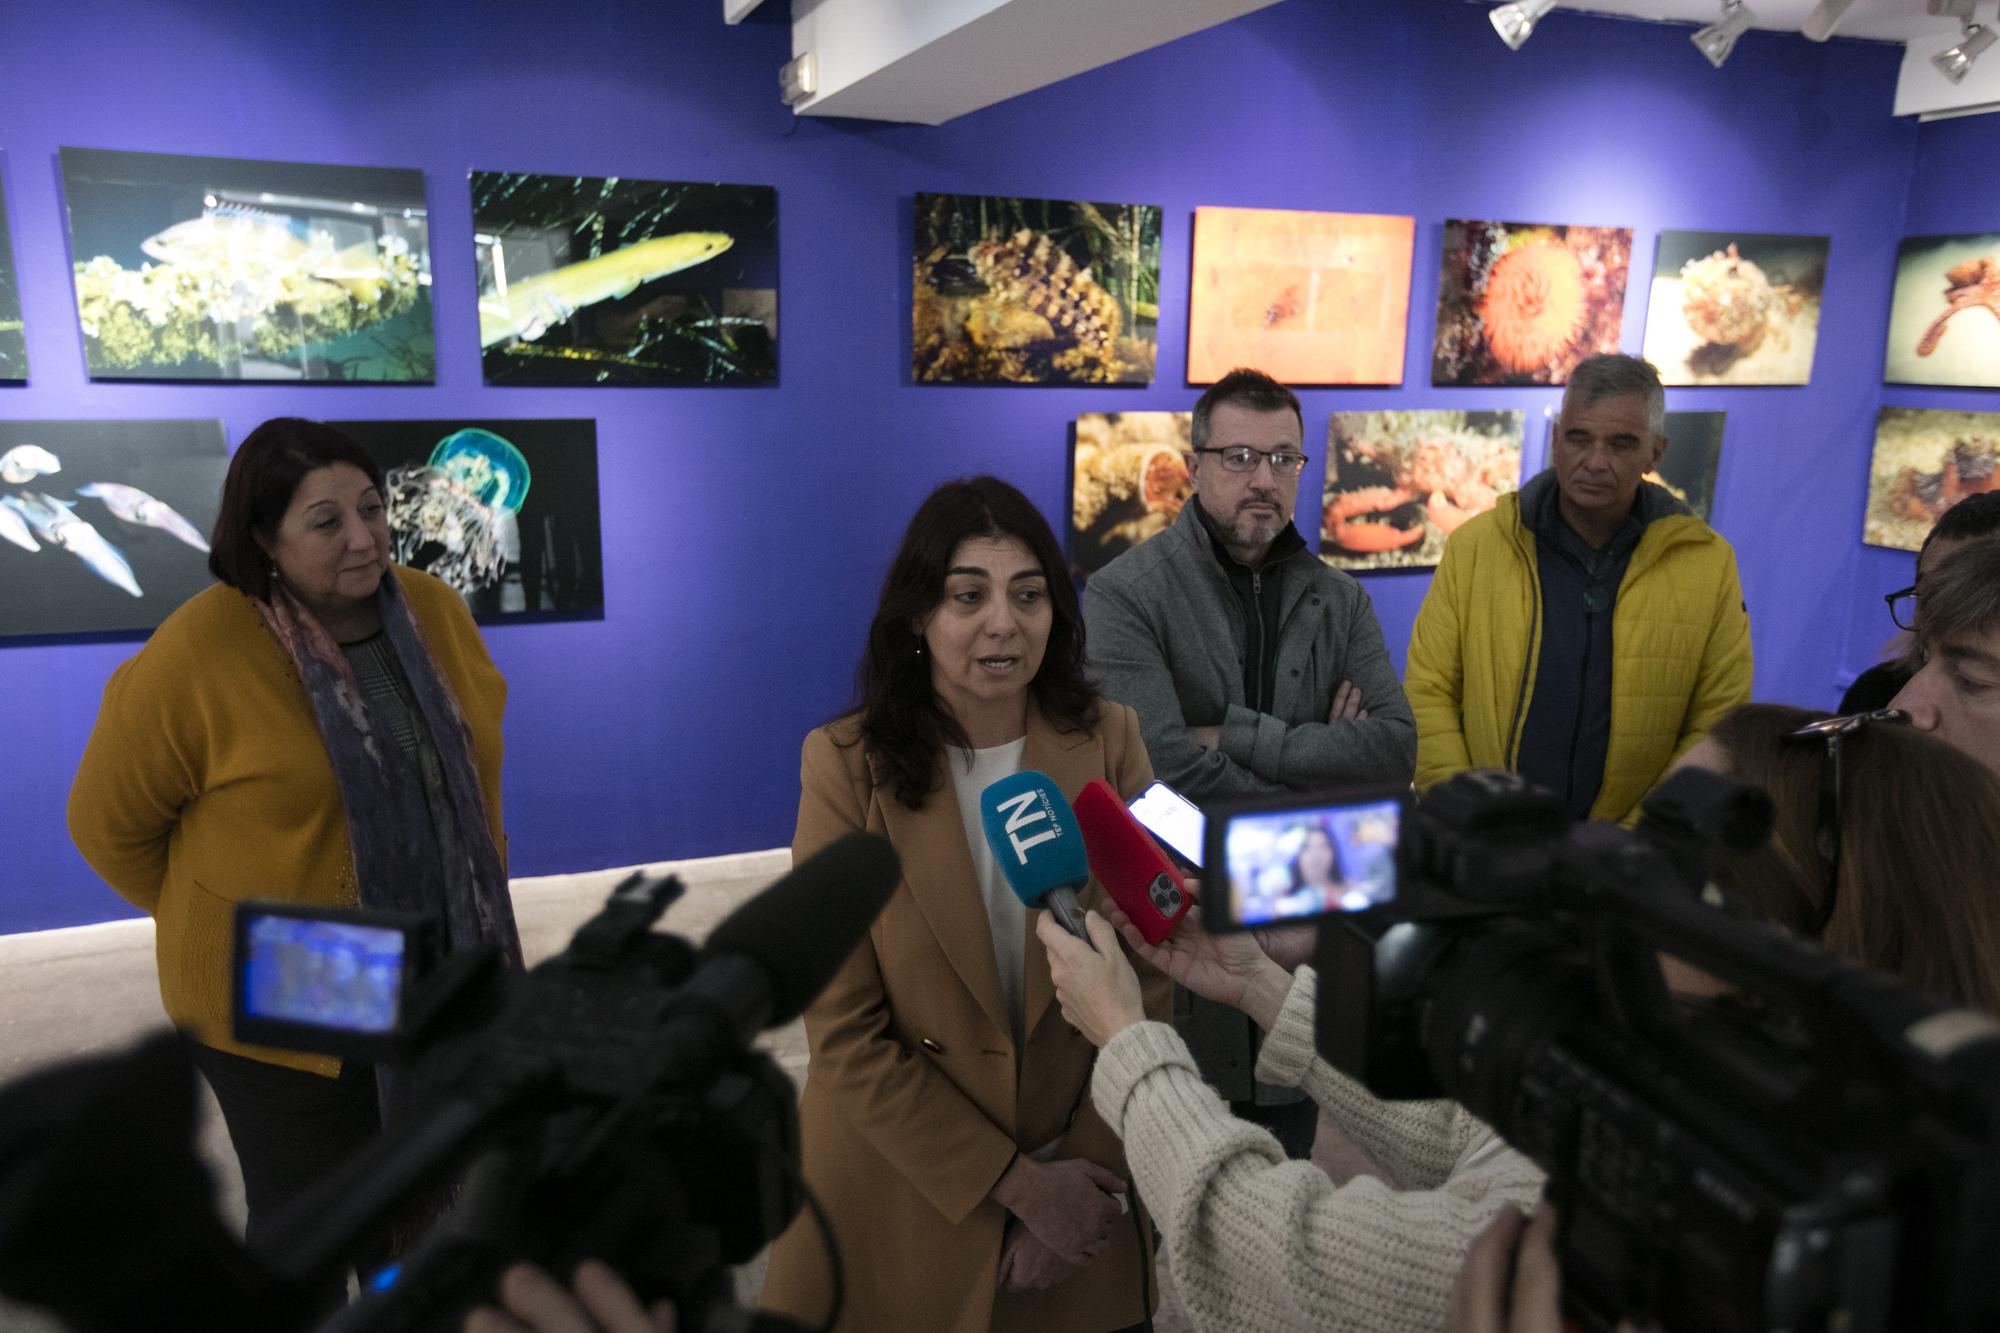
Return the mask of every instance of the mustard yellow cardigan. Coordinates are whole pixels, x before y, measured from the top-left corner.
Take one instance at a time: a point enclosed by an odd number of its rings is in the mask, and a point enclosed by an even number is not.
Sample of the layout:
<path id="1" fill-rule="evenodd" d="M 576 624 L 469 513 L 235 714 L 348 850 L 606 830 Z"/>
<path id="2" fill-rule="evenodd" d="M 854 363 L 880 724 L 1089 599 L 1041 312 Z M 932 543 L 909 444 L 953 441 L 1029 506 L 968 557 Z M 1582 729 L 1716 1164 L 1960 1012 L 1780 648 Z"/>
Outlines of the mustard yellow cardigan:
<path id="1" fill-rule="evenodd" d="M 113 672 L 69 797 L 67 822 L 84 860 L 120 895 L 155 918 L 159 987 L 168 1018 L 212 1047 L 329 1076 L 339 1072 L 336 1059 L 239 1045 L 230 1039 L 230 956 L 233 906 L 243 898 L 272 898 L 316 905 L 354 905 L 357 894 L 344 810 L 331 765 L 292 663 L 243 593 L 220 583 L 188 600 L 157 629 L 139 653 Z M 460 595 L 429 574 L 398 566 L 391 571 L 466 720 L 492 835 L 505 860 L 500 781 L 505 686 Z"/>

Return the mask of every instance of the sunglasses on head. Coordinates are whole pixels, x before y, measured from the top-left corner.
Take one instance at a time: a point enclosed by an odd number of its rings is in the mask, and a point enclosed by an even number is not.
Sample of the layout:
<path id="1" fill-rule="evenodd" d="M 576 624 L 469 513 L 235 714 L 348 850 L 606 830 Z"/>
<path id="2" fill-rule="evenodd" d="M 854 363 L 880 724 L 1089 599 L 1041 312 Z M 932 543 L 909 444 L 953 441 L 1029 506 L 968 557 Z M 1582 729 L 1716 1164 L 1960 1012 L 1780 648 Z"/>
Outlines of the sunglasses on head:
<path id="1" fill-rule="evenodd" d="M 1887 708 L 1814 721 L 1785 734 L 1785 740 L 1823 741 L 1824 747 L 1819 794 L 1819 834 L 1828 851 L 1824 898 L 1809 932 L 1816 937 L 1823 933 L 1833 913 L 1837 899 L 1842 824 L 1843 752 L 1845 738 L 1872 724 L 1908 724 L 1910 715 L 1899 709 Z"/>

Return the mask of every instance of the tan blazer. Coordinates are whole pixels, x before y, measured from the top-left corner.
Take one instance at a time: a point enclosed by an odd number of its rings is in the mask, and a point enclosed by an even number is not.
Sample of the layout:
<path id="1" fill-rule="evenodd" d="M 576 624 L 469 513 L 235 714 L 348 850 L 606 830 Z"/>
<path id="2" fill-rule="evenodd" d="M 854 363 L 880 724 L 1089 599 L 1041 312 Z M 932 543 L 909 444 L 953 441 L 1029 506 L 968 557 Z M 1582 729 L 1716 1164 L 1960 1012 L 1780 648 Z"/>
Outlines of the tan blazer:
<path id="1" fill-rule="evenodd" d="M 1062 1138 L 1060 1157 L 1085 1157 L 1129 1178 L 1118 1140 L 1092 1109 L 1087 1093 L 1095 1052 L 1054 1005 L 1046 955 L 1033 929 L 1040 912 L 1027 913 L 1024 1044 L 1017 1056 L 1002 998 L 990 930 L 961 818 L 951 766 L 940 759 L 943 784 L 915 811 L 875 784 L 851 717 L 811 733 L 804 745 L 794 856 L 802 859 L 843 834 L 859 828 L 888 836 L 902 858 L 903 879 L 863 943 L 804 1016 L 811 1058 L 801 1104 L 803 1173 L 834 1223 L 843 1262 L 846 1301 L 839 1328 L 860 1333 L 985 1333 L 986 1329 L 1102 1333 L 1136 1324 L 1156 1302 L 1148 1220 L 1144 1250 L 1128 1216 L 1105 1253 L 1043 1293 L 1000 1294 L 995 1281 L 1006 1213 L 986 1197 L 1016 1153 Z M 1032 710 L 1021 766 L 1045 773 L 1071 799 L 1092 778 L 1104 778 L 1127 798 L 1153 778 L 1133 710 L 1107 701 L 1098 725 L 1088 734 L 1059 732 Z M 831 1291 L 821 1238 L 806 1212 L 774 1245 L 763 1306 L 817 1327 L 828 1311 Z M 1148 1013 L 1165 1020 L 1171 1009 L 1171 983 L 1141 963 Z M 1081 899 L 1102 912 L 1103 890 L 1093 880 Z"/>

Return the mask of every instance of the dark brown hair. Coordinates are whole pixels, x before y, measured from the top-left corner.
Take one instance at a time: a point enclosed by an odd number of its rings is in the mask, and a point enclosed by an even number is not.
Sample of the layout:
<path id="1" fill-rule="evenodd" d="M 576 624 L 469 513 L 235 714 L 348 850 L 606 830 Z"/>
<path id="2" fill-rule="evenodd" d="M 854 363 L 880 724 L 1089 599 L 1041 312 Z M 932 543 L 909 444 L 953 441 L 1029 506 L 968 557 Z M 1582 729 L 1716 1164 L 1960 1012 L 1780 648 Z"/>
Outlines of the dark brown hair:
<path id="1" fill-rule="evenodd" d="M 951 559 L 961 542 L 982 537 L 1015 538 L 1027 546 L 1047 579 L 1052 621 L 1044 658 L 1028 689 L 1033 700 L 1058 730 L 1085 731 L 1097 720 L 1098 698 L 1084 667 L 1084 630 L 1076 589 L 1051 527 L 1023 493 L 995 477 L 979 476 L 943 484 L 924 501 L 910 522 L 884 582 L 857 675 L 856 689 L 860 734 L 878 777 L 904 805 L 918 809 L 939 785 L 938 764 L 944 745 L 967 746 L 964 730 L 934 693 L 929 656 L 922 654 L 915 624 L 942 603 Z"/>
<path id="2" fill-rule="evenodd" d="M 384 478 L 379 464 L 348 436 L 325 424 L 297 418 L 274 418 L 255 428 L 243 441 L 231 459 L 210 544 L 209 568 L 218 580 L 260 601 L 269 600 L 271 558 L 257 538 L 271 539 L 303 478 L 309 473 L 337 463 L 349 463 L 364 472 L 380 492 Z"/>
<path id="3" fill-rule="evenodd" d="M 1289 410 L 1298 418 L 1303 432 L 1302 407 L 1293 391 L 1263 372 L 1250 368 L 1235 368 L 1208 388 L 1197 401 L 1192 411 L 1191 444 L 1196 450 L 1209 446 L 1211 413 L 1216 406 L 1227 403 L 1262 412 Z"/>
<path id="4" fill-rule="evenodd" d="M 2000 537 L 1975 537 L 1945 554 L 1926 577 L 1920 599 L 1919 637 L 1924 648 L 1933 649 L 1948 639 L 1988 633 L 2000 628 Z"/>

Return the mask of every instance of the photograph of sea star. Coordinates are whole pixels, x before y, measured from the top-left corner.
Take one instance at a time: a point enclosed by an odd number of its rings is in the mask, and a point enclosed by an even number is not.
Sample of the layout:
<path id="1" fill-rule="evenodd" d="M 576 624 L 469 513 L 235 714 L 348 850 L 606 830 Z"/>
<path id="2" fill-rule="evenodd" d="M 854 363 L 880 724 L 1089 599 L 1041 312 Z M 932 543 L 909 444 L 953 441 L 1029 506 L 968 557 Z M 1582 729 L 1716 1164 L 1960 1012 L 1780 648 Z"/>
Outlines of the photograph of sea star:
<path id="1" fill-rule="evenodd" d="M 1815 350 L 1830 242 L 1829 237 L 1669 230 L 1660 234 L 1645 328 L 1644 354 L 1668 385 L 1803 385 L 1809 382 Z"/>
<path id="2" fill-rule="evenodd" d="M 2000 490 L 2000 413 L 1885 407 L 1880 410 L 1871 464 L 1863 540 L 1865 544 L 1916 552 L 1933 525 L 1950 508 L 1969 495 Z"/>
<path id="3" fill-rule="evenodd" d="M 1525 417 L 1521 411 L 1416 410 L 1334 412 L 1330 419 L 1323 499 L 1320 557 L 1329 566 L 1348 570 L 1434 567 L 1440 562 L 1447 538 L 1471 518 L 1494 507 L 1500 495 L 1520 485 Z"/>
<path id="4" fill-rule="evenodd" d="M 0 382 L 19 382 L 27 379 L 27 365 L 24 329 L 9 235 L 4 188 L 0 188 Z"/>
<path id="5" fill-rule="evenodd" d="M 2000 232 L 1974 235 L 1908 237 L 1900 243 L 1891 307 L 1884 374 L 1885 382 L 2000 388 Z"/>
<path id="6" fill-rule="evenodd" d="M 1166 530 L 1179 516 L 1192 491 L 1186 457 L 1191 445 L 1192 412 L 1143 411 L 1081 414 L 1073 425 L 1069 546 L 1071 572 L 1079 583 L 1121 554 Z"/>
<path id="7" fill-rule="evenodd" d="M 1458 220 L 1445 223 L 1432 377 L 1435 385 L 1553 385 L 1565 383 L 1574 366 L 1591 355 L 1618 350 L 1632 240 L 1630 228 Z"/>

